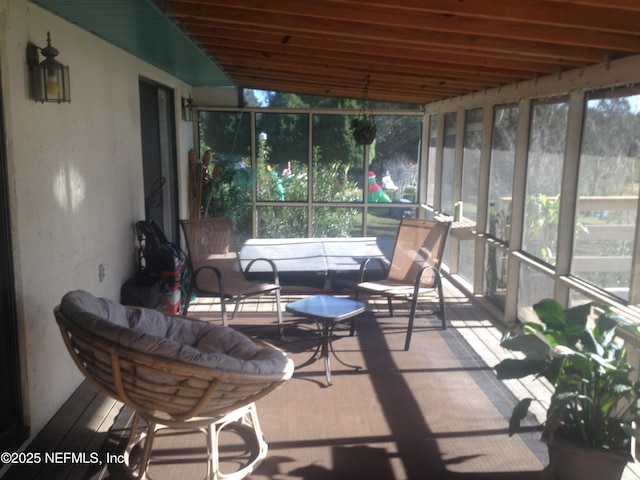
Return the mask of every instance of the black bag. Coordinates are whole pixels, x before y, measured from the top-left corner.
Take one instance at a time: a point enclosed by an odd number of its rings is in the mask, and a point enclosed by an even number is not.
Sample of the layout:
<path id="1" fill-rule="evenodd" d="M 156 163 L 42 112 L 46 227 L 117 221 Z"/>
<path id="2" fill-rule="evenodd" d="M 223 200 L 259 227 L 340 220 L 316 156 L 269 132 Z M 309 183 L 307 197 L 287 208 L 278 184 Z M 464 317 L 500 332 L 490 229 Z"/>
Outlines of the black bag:
<path id="1" fill-rule="evenodd" d="M 182 269 L 185 260 L 185 256 L 177 245 L 167 241 L 166 237 L 160 228 L 154 220 L 152 219 L 145 221 L 138 221 L 136 224 L 136 229 L 139 245 L 137 267 L 139 274 L 149 277 L 160 277 L 170 275 Z"/>
<path id="2" fill-rule="evenodd" d="M 151 280 L 150 278 L 139 276 L 140 277 L 130 278 L 122 285 L 120 294 L 121 294 L 120 302 L 124 305 L 131 306 L 137 306 L 154 309 L 158 309 L 166 307 L 170 293 L 167 288 L 165 282 L 160 279 L 156 280 Z"/>
<path id="3" fill-rule="evenodd" d="M 137 274 L 135 278 L 128 280 L 121 288 L 121 300 L 123 304 L 134 305 L 152 308 L 166 307 L 176 314 L 180 307 L 180 291 L 182 287 L 182 277 L 186 274 L 184 266 L 186 257 L 176 245 L 168 241 L 162 230 L 153 219 L 138 221 L 135 225 L 139 246 L 137 260 Z"/>

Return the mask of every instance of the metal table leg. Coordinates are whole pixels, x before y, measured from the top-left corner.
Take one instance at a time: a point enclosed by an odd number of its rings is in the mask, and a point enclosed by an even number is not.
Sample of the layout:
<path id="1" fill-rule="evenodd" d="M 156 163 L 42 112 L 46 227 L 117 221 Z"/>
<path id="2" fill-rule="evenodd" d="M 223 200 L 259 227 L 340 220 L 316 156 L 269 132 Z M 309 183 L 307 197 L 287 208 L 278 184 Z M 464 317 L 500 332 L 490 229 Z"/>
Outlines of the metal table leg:
<path id="1" fill-rule="evenodd" d="M 332 385 L 332 381 L 330 359 L 330 351 L 336 359 L 344 366 L 358 370 L 363 367 L 347 363 L 341 359 L 336 353 L 333 347 L 332 337 L 336 323 L 330 319 L 320 319 L 312 317 L 318 330 L 319 337 L 319 341 L 314 352 L 309 359 L 296 368 L 302 368 L 311 364 L 320 358 L 324 358 L 325 373 L 328 386 Z"/>

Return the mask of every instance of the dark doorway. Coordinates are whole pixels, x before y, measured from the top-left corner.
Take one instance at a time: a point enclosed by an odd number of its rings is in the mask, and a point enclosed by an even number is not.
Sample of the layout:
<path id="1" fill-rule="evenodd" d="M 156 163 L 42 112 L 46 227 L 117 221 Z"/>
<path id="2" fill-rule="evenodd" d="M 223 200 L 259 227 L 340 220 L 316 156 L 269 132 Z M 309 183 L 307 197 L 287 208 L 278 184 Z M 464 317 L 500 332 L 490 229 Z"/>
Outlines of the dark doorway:
<path id="1" fill-rule="evenodd" d="M 179 243 L 177 164 L 176 166 L 174 98 L 173 90 L 146 79 L 141 79 L 139 83 L 141 120 L 145 213 L 146 217 L 155 220 L 162 229 L 170 242 Z"/>
<path id="2" fill-rule="evenodd" d="M 0 451 L 10 450 L 16 447 L 27 437 L 28 431 L 24 423 L 22 407 L 22 401 L 18 349 L 17 320 L 10 222 L 7 167 L 5 141 L 4 112 L 0 94 Z"/>

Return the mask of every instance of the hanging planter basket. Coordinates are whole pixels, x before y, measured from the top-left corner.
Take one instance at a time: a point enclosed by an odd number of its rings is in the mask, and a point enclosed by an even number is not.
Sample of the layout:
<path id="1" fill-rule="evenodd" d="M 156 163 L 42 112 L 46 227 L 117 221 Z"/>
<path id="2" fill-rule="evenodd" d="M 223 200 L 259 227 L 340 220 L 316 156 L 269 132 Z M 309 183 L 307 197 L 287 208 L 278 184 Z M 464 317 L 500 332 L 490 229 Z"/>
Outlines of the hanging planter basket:
<path id="1" fill-rule="evenodd" d="M 369 75 L 365 79 L 361 109 L 358 116 L 350 120 L 350 129 L 357 145 L 370 145 L 374 140 L 376 136 L 377 130 L 372 113 L 371 111 L 367 112 L 369 105 L 368 91 L 369 79 Z"/>
<path id="2" fill-rule="evenodd" d="M 368 116 L 361 115 L 352 119 L 350 123 L 350 128 L 357 145 L 370 145 L 375 139 L 377 131 L 377 128 L 372 118 Z"/>

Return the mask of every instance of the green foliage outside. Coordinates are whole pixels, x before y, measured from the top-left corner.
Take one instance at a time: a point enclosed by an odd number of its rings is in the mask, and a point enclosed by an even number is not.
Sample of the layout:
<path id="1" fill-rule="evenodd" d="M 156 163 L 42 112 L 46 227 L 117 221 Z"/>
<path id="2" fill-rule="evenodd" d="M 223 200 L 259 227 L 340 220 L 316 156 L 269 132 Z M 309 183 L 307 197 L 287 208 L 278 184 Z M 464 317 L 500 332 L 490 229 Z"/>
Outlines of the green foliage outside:
<path id="1" fill-rule="evenodd" d="M 202 204 L 202 217 L 228 216 L 233 220 L 241 241 L 250 236 L 251 210 L 243 207 L 251 202 L 253 187 L 256 181 L 259 196 L 262 201 L 306 201 L 309 189 L 309 177 L 305 167 L 298 162 L 292 162 L 288 171 L 281 175 L 269 162 L 270 148 L 266 140 L 259 140 L 256 173 L 248 165 L 249 157 L 238 160 L 225 158 L 210 150 L 205 150 L 211 153 L 211 163 L 206 167 L 203 185 Z M 314 186 L 317 202 L 356 202 L 361 194 L 355 182 L 348 179 L 349 167 L 341 163 L 321 164 L 320 147 L 314 149 Z M 286 238 L 307 237 L 307 217 L 308 211 L 307 207 L 262 205 L 258 209 L 258 236 L 262 238 Z M 314 208 L 313 213 L 313 237 L 349 237 L 361 221 L 360 210 L 353 208 Z"/>
<path id="2" fill-rule="evenodd" d="M 368 186 L 365 179 L 368 169 L 376 170 L 379 179 L 388 170 L 398 188 L 387 192 L 395 200 L 417 201 L 418 162 L 421 128 L 421 117 L 385 115 L 376 116 L 378 131 L 375 143 L 369 149 L 370 164 L 365 165 L 362 146 L 357 145 L 349 129 L 349 122 L 355 115 L 339 114 L 344 109 L 358 110 L 359 100 L 327 98 L 322 99 L 272 92 L 256 97 L 246 97 L 247 105 L 269 106 L 280 110 L 199 112 L 200 156 L 211 150 L 213 160 L 207 170 L 202 199 L 202 211 L 207 216 L 225 215 L 232 218 L 239 239 L 253 237 L 253 211 L 255 207 L 256 236 L 261 238 L 328 237 L 358 236 L 362 234 L 363 216 L 362 204 L 363 192 Z M 379 105 L 380 109 L 411 108 L 406 105 Z M 327 113 L 294 110 L 313 107 L 323 108 Z M 255 135 L 256 154 L 252 155 L 252 135 Z M 360 203 L 358 208 L 351 208 L 346 204 Z M 402 209 L 396 209 L 394 214 L 402 214 Z M 389 215 L 390 210 L 385 208 L 384 214 Z"/>
<path id="3" fill-rule="evenodd" d="M 260 199 L 264 201 L 306 201 L 309 194 L 309 177 L 306 167 L 299 162 L 289 162 L 287 167 L 280 173 L 269 161 L 271 149 L 266 139 L 259 139 L 257 161 L 257 190 Z M 313 175 L 315 200 L 321 202 L 354 202 L 358 200 L 359 192 L 356 184 L 348 179 L 349 166 L 339 162 L 322 165 L 320 147 L 313 147 Z M 307 237 L 307 217 L 308 211 L 306 207 L 258 206 L 258 237 L 265 238 Z M 314 208 L 312 212 L 313 217 L 312 226 L 312 237 L 346 237 L 350 235 L 357 222 L 360 214 L 357 208 Z"/>
<path id="4" fill-rule="evenodd" d="M 527 244 L 534 245 L 532 252 L 538 256 L 547 263 L 555 266 L 559 212 L 561 195 L 551 196 L 540 193 L 527 196 L 526 201 L 526 210 L 525 219 L 528 221 L 524 228 L 527 233 L 525 241 Z M 584 224 L 579 221 L 576 224 L 576 233 L 583 233 L 588 234 L 589 230 Z"/>
<path id="5" fill-rule="evenodd" d="M 236 207 L 250 201 L 253 184 L 253 174 L 244 159 L 238 162 L 231 160 L 217 158 L 207 168 L 203 188 L 202 212 L 204 217 L 228 216 L 232 219 L 235 215 Z"/>

